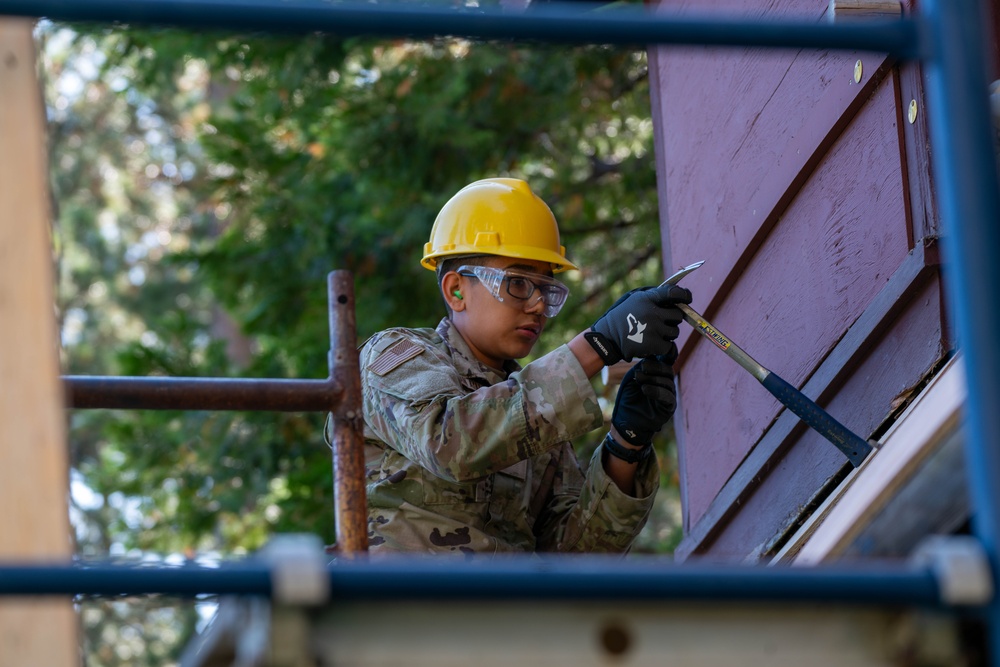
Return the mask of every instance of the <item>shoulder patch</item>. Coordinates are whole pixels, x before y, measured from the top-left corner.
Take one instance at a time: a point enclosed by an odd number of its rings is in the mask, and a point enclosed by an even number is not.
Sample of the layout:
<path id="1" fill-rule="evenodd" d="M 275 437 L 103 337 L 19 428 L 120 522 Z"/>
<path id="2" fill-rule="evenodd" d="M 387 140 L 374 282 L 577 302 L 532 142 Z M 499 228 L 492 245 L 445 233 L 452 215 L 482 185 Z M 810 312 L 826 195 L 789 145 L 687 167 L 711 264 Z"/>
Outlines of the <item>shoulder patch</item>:
<path id="1" fill-rule="evenodd" d="M 416 357 L 424 351 L 423 347 L 409 340 L 403 339 L 382 351 L 368 367 L 369 370 L 377 375 L 382 376 L 393 370 L 405 362 Z"/>

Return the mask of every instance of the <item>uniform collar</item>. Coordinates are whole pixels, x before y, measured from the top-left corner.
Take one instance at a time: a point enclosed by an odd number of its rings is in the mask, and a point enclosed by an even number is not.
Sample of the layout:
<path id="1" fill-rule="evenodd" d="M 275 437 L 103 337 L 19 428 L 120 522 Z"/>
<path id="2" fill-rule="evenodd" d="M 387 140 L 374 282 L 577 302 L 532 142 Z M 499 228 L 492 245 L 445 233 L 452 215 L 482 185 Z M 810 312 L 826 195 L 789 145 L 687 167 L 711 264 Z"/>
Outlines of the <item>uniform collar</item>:
<path id="1" fill-rule="evenodd" d="M 491 384 L 506 380 L 511 373 L 521 370 L 521 366 L 515 360 L 506 360 L 503 373 L 484 364 L 475 357 L 465 340 L 449 318 L 445 317 L 440 322 L 436 328 L 436 332 L 442 337 L 450 351 L 458 369 L 466 376 L 484 378 Z"/>

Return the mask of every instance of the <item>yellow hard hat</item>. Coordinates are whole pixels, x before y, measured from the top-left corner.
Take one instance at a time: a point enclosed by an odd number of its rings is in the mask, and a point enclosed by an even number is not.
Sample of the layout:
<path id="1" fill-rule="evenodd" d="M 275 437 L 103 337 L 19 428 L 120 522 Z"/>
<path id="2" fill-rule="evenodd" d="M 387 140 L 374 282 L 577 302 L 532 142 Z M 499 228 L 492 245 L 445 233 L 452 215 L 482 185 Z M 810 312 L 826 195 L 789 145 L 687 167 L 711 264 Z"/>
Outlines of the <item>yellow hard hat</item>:
<path id="1" fill-rule="evenodd" d="M 578 268 L 566 259 L 555 218 L 546 203 L 533 193 L 525 181 L 512 178 L 489 178 L 469 184 L 453 196 L 440 211 L 432 227 L 430 241 L 425 244 L 421 265 L 434 271 L 440 257 L 464 255 L 495 255 L 549 262 L 555 273 Z"/>

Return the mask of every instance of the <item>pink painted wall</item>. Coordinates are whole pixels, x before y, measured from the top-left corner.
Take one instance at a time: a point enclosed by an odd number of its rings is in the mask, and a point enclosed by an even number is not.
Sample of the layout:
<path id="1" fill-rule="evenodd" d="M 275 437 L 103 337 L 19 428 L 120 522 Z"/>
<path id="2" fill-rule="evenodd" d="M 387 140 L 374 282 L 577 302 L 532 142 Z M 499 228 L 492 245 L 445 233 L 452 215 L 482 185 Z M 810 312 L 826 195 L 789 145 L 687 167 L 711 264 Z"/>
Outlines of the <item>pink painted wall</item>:
<path id="1" fill-rule="evenodd" d="M 936 336 L 918 336 L 913 332 L 936 332 L 944 315 L 940 280 L 935 276 L 915 290 L 905 310 L 891 324 L 884 337 L 873 340 L 875 347 L 855 366 L 850 369 L 850 376 L 831 401 L 823 407 L 859 432 L 868 434 L 882 421 L 892 400 L 911 386 L 915 369 L 929 369 L 943 353 L 941 342 Z M 738 514 L 714 535 L 707 553 L 721 560 L 739 560 L 761 557 L 780 536 L 775 527 L 791 525 L 827 479 L 843 466 L 843 456 L 816 432 L 803 430 L 801 436 L 763 481 L 740 505 Z"/>
<path id="2" fill-rule="evenodd" d="M 695 296 L 694 307 L 761 363 L 795 386 L 803 386 L 823 363 L 836 382 L 821 388 L 828 395 L 830 413 L 865 438 L 889 414 L 893 397 L 922 376 L 946 350 L 940 300 L 926 296 L 927 274 L 909 272 L 889 283 L 933 224 L 913 224 L 911 210 L 931 215 L 927 164 L 914 164 L 916 141 L 925 139 L 921 124 L 910 126 L 901 112 L 900 95 L 920 80 L 874 54 L 739 49 L 665 49 L 650 51 L 665 271 L 704 258 L 706 265 L 684 280 Z M 756 554 L 779 534 L 847 460 L 817 435 L 800 428 L 761 462 L 752 455 L 783 413 L 782 406 L 749 375 L 699 335 L 683 334 L 679 365 L 680 407 L 674 421 L 678 435 L 686 540 L 680 551 L 738 558 Z M 712 3 L 712 14 L 825 21 L 826 0 Z M 873 321 L 875 311 L 898 307 L 884 293 L 901 289 L 908 315 L 889 317 L 870 333 L 871 340 L 849 343 L 866 351 L 878 348 L 878 340 L 895 340 L 897 360 L 844 353 L 846 332 L 862 317 Z M 659 4 L 662 12 L 705 13 L 706 5 L 668 0 Z M 829 358 L 840 370 L 831 374 Z M 854 75 L 860 60 L 860 82 Z"/>

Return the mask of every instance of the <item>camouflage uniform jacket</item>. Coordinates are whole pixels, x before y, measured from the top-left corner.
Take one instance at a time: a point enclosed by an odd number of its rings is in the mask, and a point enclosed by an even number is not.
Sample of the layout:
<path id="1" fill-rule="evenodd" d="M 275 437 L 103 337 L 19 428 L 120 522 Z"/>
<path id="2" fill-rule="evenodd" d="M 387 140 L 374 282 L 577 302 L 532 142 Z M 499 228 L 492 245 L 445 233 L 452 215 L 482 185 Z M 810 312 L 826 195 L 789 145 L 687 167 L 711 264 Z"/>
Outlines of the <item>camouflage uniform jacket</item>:
<path id="1" fill-rule="evenodd" d="M 505 374 L 479 363 L 447 317 L 434 329 L 389 329 L 373 336 L 362 348 L 360 361 L 364 398 L 369 540 L 371 552 L 484 553 L 550 551 L 626 552 L 648 517 L 659 481 L 655 456 L 640 464 L 636 477 L 636 499 L 620 491 L 604 470 L 599 446 L 584 476 L 569 441 L 603 425 L 603 418 L 594 389 L 572 352 L 565 345 L 522 368 L 512 360 Z"/>

